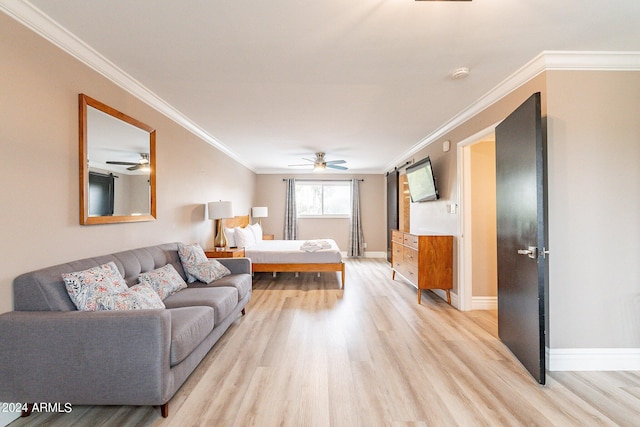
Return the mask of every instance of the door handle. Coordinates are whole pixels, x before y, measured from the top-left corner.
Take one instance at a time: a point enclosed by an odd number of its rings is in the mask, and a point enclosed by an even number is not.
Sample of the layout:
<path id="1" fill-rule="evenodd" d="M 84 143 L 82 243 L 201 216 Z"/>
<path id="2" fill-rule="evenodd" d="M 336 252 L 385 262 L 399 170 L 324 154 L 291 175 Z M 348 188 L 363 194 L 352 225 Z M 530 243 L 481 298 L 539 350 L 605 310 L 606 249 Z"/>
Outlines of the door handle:
<path id="1" fill-rule="evenodd" d="M 537 257 L 538 251 L 537 247 L 533 246 L 530 246 L 526 249 L 518 249 L 517 253 L 520 255 L 528 255 L 529 258 L 536 259 Z"/>

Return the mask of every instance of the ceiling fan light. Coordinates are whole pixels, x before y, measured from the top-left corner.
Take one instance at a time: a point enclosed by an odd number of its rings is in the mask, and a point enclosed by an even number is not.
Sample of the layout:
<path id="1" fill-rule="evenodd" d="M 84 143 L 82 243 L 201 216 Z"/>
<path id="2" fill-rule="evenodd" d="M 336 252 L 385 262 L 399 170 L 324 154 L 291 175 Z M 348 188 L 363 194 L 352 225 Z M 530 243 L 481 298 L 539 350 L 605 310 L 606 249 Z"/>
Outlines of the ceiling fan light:
<path id="1" fill-rule="evenodd" d="M 315 163 L 314 166 L 314 172 L 318 171 L 322 171 L 326 168 L 326 164 L 324 163 Z"/>

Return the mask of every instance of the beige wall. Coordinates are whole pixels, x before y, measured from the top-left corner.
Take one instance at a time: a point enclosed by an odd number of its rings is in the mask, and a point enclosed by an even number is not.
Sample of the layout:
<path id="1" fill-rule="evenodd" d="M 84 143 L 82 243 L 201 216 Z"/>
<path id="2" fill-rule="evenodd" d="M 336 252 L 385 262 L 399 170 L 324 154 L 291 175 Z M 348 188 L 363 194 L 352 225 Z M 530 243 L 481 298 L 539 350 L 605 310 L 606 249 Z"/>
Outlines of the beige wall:
<path id="1" fill-rule="evenodd" d="M 550 344 L 552 348 L 640 348 L 640 211 L 640 72 L 548 72 L 548 108 L 549 170 L 550 296 Z"/>
<path id="2" fill-rule="evenodd" d="M 473 296 L 490 296 L 495 297 L 497 293 L 497 242 L 496 219 L 496 182 L 495 141 L 484 141 L 470 146 L 471 200 L 472 255 L 472 270 Z"/>
<path id="3" fill-rule="evenodd" d="M 363 232 L 367 245 L 366 252 L 386 252 L 386 178 L 382 175 L 358 175 L 357 178 L 365 180 L 360 183 L 360 200 L 362 212 L 362 220 Z M 328 174 L 324 175 L 270 175 L 257 175 L 256 194 L 256 206 L 267 206 L 269 210 L 269 217 L 262 220 L 263 228 L 266 234 L 275 234 L 276 239 L 283 238 L 285 202 L 285 187 L 284 178 L 311 179 L 352 179 L 353 175 Z M 300 219 L 298 223 L 298 239 L 330 238 L 334 239 L 343 252 L 348 249 L 349 219 L 345 218 L 337 219 Z"/>
<path id="4" fill-rule="evenodd" d="M 233 201 L 235 214 L 248 213 L 254 197 L 255 175 L 217 150 L 8 17 L 0 14 L 0 170 L 0 235 L 3 243 L 0 252 L 0 313 L 13 310 L 12 281 L 17 275 L 31 270 L 81 258 L 170 241 L 198 242 L 204 245 L 211 245 L 213 222 L 204 220 L 203 204 L 209 201 L 223 199 Z M 143 223 L 79 226 L 78 163 L 78 93 L 85 93 L 156 128 L 157 132 L 157 221 Z"/>
<path id="5" fill-rule="evenodd" d="M 410 216 L 411 220 L 410 228 L 412 233 L 420 234 L 437 233 L 454 235 L 454 253 L 453 292 L 458 293 L 458 245 L 460 245 L 460 225 L 459 208 L 456 214 L 447 213 L 447 205 L 452 204 L 460 205 L 458 192 L 457 163 L 456 144 L 494 125 L 505 118 L 508 114 L 514 110 L 532 94 L 538 91 L 542 93 L 542 101 L 543 117 L 545 113 L 546 79 L 544 74 L 533 79 L 483 111 L 444 135 L 437 141 L 424 148 L 408 159 L 417 161 L 427 156 L 431 158 L 440 196 L 440 200 L 420 203 L 412 203 Z M 451 150 L 444 153 L 442 142 L 446 140 L 451 140 Z"/>
<path id="6" fill-rule="evenodd" d="M 549 281 L 548 344 L 551 349 L 576 348 L 640 348 L 640 270 L 637 255 L 640 251 L 640 145 L 640 72 L 551 71 L 540 75 L 441 138 L 455 144 L 499 122 L 534 92 L 540 91 L 542 95 L 542 113 L 546 120 L 548 132 L 548 171 L 550 274 Z M 455 151 L 443 154 L 439 140 L 414 155 L 416 160 L 428 155 L 432 157 L 442 196 L 442 201 L 411 205 L 411 228 L 414 233 L 424 230 L 454 233 L 460 238 L 457 215 L 446 215 L 446 203 L 458 203 L 457 178 L 450 171 L 457 168 Z M 457 293 L 457 277 L 453 288 Z M 458 266 L 454 263 L 455 277 Z"/>

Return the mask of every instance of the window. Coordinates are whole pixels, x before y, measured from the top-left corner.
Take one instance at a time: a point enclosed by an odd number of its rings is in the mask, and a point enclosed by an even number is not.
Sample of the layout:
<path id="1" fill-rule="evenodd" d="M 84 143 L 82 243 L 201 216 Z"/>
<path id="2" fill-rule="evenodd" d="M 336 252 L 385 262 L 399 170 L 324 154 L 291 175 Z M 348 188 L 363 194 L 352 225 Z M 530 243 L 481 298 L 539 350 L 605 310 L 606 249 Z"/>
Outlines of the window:
<path id="1" fill-rule="evenodd" d="M 345 181 L 326 181 L 322 182 L 314 181 L 296 181 L 296 205 L 298 217 L 345 217 L 350 215 L 351 205 L 351 192 L 350 183 Z"/>

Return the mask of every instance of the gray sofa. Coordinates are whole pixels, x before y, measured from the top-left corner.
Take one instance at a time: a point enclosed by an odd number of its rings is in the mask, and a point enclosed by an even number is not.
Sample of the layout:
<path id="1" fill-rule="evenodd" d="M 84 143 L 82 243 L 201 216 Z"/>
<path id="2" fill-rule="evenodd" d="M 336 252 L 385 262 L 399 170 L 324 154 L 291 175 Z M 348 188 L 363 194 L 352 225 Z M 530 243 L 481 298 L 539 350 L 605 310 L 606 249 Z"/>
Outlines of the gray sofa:
<path id="1" fill-rule="evenodd" d="M 170 264 L 186 279 L 178 254 L 176 242 L 81 260 L 46 268 L 19 276 L 14 282 L 15 311 L 0 315 L 0 401 L 36 403 L 46 402 L 85 405 L 160 405 L 163 417 L 168 415 L 168 402 L 230 325 L 237 320 L 251 296 L 251 261 L 246 258 L 218 259 L 233 273 L 208 285 L 197 282 L 165 299 L 166 309 L 86 312 L 78 311 L 66 292 L 62 274 L 86 269 L 114 261 L 129 286 L 135 285 L 138 274 Z"/>

